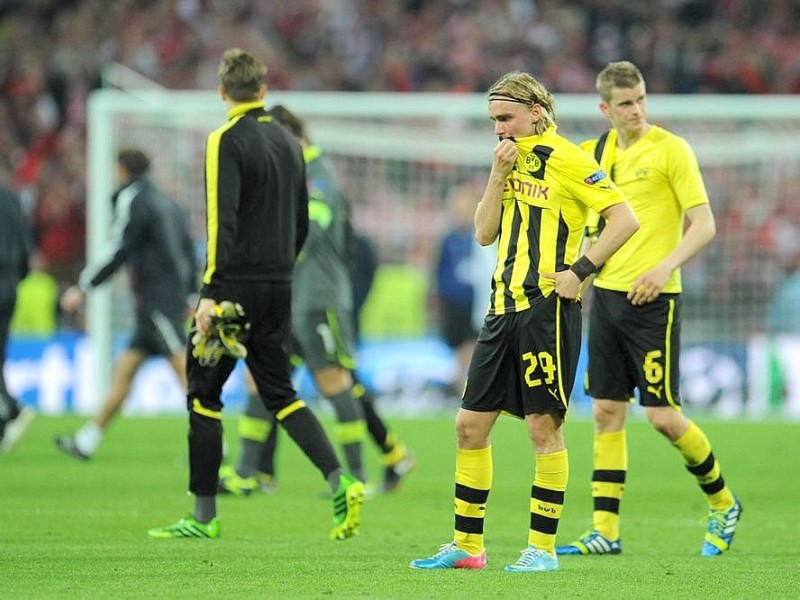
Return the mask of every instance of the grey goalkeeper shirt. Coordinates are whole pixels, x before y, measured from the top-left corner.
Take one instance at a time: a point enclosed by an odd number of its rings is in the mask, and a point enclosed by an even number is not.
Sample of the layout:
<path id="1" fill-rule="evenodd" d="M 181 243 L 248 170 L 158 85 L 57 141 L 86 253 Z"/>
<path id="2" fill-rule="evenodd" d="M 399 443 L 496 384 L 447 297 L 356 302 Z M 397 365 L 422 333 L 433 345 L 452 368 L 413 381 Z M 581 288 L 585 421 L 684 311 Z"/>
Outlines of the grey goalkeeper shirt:
<path id="1" fill-rule="evenodd" d="M 352 289 L 348 265 L 350 261 L 351 245 L 351 233 L 348 204 L 335 180 L 333 173 L 323 159 L 319 147 L 311 146 L 305 150 L 309 196 L 309 233 L 295 265 L 292 293 L 292 310 L 294 314 L 306 313 L 320 310 L 333 309 L 345 314 L 352 313 Z"/>

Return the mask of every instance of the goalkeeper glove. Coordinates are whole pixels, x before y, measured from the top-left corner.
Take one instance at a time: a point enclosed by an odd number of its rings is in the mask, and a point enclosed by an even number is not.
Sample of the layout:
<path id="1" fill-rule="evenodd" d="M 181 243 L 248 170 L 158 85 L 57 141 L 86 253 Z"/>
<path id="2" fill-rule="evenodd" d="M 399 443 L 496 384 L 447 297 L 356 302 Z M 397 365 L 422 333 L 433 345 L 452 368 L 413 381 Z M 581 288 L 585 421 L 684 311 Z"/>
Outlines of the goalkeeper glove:
<path id="1" fill-rule="evenodd" d="M 203 367 L 216 366 L 223 355 L 227 355 L 237 358 L 246 358 L 247 350 L 244 344 L 246 340 L 250 325 L 240 304 L 229 301 L 223 301 L 212 308 L 211 320 L 212 330 L 208 336 L 196 331 L 191 340 L 193 345 L 192 354 Z"/>

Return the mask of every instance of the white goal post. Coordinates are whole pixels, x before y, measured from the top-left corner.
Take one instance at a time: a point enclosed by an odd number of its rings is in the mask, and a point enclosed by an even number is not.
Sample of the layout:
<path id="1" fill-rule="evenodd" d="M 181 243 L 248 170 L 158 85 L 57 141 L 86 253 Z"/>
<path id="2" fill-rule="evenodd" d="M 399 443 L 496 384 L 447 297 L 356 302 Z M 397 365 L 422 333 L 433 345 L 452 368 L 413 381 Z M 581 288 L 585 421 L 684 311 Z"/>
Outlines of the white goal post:
<path id="1" fill-rule="evenodd" d="M 353 201 L 356 225 L 378 244 L 383 261 L 411 264 L 424 270 L 432 259 L 437 240 L 449 224 L 445 198 L 447 189 L 471 177 L 480 176 L 487 172 L 495 139 L 486 116 L 486 100 L 483 94 L 291 92 L 268 92 L 267 105 L 282 103 L 308 121 L 311 137 L 326 150 Z M 749 227 L 758 228 L 795 189 L 800 166 L 800 99 L 790 96 L 649 95 L 649 119 L 687 138 L 696 149 L 716 213 L 744 211 Z M 139 145 L 152 155 L 154 182 L 191 209 L 193 230 L 202 237 L 204 220 L 203 165 L 205 135 L 224 122 L 226 108 L 213 92 L 153 90 L 98 90 L 91 95 L 88 107 L 88 220 L 87 261 L 97 257 L 108 238 L 115 152 L 122 146 Z M 738 339 L 757 330 L 760 305 L 777 273 L 748 271 L 739 286 L 725 279 L 738 273 L 724 266 L 726 253 L 747 241 L 734 238 L 686 269 L 688 335 L 718 335 Z M 96 362 L 96 398 L 107 387 L 112 357 L 112 338 L 130 317 L 127 291 L 120 284 L 102 287 L 88 297 L 87 326 Z M 556 95 L 556 114 L 560 132 L 576 142 L 600 134 L 608 125 L 600 113 L 596 95 Z"/>

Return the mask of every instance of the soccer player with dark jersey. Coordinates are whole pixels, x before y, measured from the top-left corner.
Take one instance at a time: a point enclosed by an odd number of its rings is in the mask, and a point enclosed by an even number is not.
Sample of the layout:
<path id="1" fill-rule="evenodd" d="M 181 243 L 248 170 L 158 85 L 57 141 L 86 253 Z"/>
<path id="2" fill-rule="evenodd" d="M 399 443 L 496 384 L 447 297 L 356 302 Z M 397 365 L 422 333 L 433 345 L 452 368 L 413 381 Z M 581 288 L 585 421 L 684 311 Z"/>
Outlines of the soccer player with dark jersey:
<path id="1" fill-rule="evenodd" d="M 88 460 L 97 452 L 107 430 L 122 408 L 130 392 L 134 378 L 145 361 L 155 355 L 167 358 L 184 391 L 186 386 L 185 370 L 186 320 L 189 298 L 196 290 L 196 263 L 192 238 L 188 228 L 186 211 L 156 187 L 149 176 L 151 158 L 139 148 L 121 148 L 116 158 L 118 189 L 113 196 L 114 220 L 111 238 L 101 258 L 81 271 L 78 284 L 66 289 L 60 300 L 61 307 L 67 312 L 75 311 L 84 303 L 85 295 L 106 282 L 124 265 L 128 265 L 135 308 L 135 327 L 127 348 L 116 358 L 108 392 L 97 414 L 71 435 L 58 435 L 54 441 L 60 450 L 77 459 Z"/>
<path id="2" fill-rule="evenodd" d="M 618 554 L 622 551 L 620 536 L 620 507 L 627 471 L 627 445 L 624 427 L 629 401 L 636 391 L 650 423 L 674 446 L 705 495 L 710 510 L 708 527 L 701 549 L 702 556 L 716 556 L 729 549 L 742 508 L 723 479 L 721 469 L 705 433 L 682 413 L 679 380 L 681 266 L 715 237 L 715 222 L 695 153 L 684 139 L 647 121 L 647 100 L 643 75 L 635 65 L 626 61 L 610 63 L 596 78 L 601 110 L 613 127 L 599 138 L 583 144 L 628 197 L 641 224 L 639 231 L 605 263 L 595 278 L 589 333 L 589 362 L 585 390 L 594 400 L 594 468 L 591 485 L 594 507 L 592 528 L 573 543 L 556 548 L 559 555 Z M 590 227 L 590 237 L 594 237 L 603 220 L 595 219 L 598 225 Z"/>
<path id="3" fill-rule="evenodd" d="M 601 265 L 638 229 L 637 221 L 623 194 L 591 157 L 556 132 L 554 98 L 541 83 L 527 73 L 509 72 L 492 85 L 488 92 L 488 113 L 498 139 L 486 188 L 475 212 L 475 237 L 483 246 L 498 241 L 497 266 L 493 274 L 491 301 L 471 362 L 460 409 L 456 417 L 455 538 L 432 557 L 411 561 L 412 569 L 464 568 L 479 569 L 486 565 L 483 528 L 493 473 L 490 433 L 501 411 L 524 419 L 535 450 L 535 471 L 530 492 L 530 519 L 526 547 L 517 561 L 505 568 L 511 572 L 554 571 L 559 565 L 553 549 L 568 477 L 568 462 L 562 427 L 575 377 L 581 341 L 581 308 L 579 300 L 582 282 Z M 579 257 L 588 209 L 601 213 L 608 222 L 595 245 Z"/>
<path id="4" fill-rule="evenodd" d="M 264 106 L 266 66 L 250 54 L 236 48 L 225 51 L 219 64 L 220 96 L 228 107 L 228 122 L 210 134 L 206 146 L 207 253 L 199 300 L 194 317 L 195 335 L 190 339 L 187 366 L 188 383 L 190 491 L 196 499 L 193 513 L 172 525 L 150 529 L 148 535 L 158 538 L 217 538 L 221 534 L 215 498 L 222 455 L 222 388 L 234 368 L 238 358 L 244 358 L 266 407 L 318 469 L 330 486 L 334 511 L 331 539 L 346 539 L 358 533 L 364 484 L 344 471 L 318 419 L 297 395 L 290 381 L 289 343 L 292 277 L 296 258 L 307 236 L 309 207 L 305 164 L 300 143 L 267 113 Z M 205 352 L 219 347 L 220 342 L 228 352 Z"/>
<path id="5" fill-rule="evenodd" d="M 402 477 L 415 467 L 415 460 L 406 447 L 391 434 L 375 409 L 374 402 L 364 386 L 354 381 L 355 351 L 353 296 L 349 267 L 353 241 L 348 202 L 342 193 L 320 147 L 311 143 L 304 123 L 283 105 L 275 105 L 268 113 L 288 129 L 303 145 L 309 189 L 309 233 L 295 265 L 292 293 L 292 330 L 296 352 L 312 373 L 320 393 L 331 402 L 337 417 L 335 436 L 343 450 L 349 470 L 362 481 L 365 475 L 362 458 L 362 443 L 368 432 L 382 452 L 385 470 L 382 488 L 385 492 L 395 491 Z M 239 495 L 246 495 L 257 488 L 274 489 L 274 459 L 276 429 L 270 427 L 269 419 L 257 394 L 250 393 L 245 413 L 240 417 L 239 430 L 243 445 L 242 454 L 236 467 L 224 466 L 220 473 L 220 490 Z M 259 466 L 272 465 L 269 471 Z"/>
<path id="6" fill-rule="evenodd" d="M 31 246 L 29 227 L 17 195 L 0 182 L 0 452 L 9 452 L 14 448 L 26 431 L 35 416 L 35 412 L 18 401 L 8 390 L 5 379 L 4 370 L 10 325 L 17 300 L 17 287 L 29 272 L 29 262 Z"/>

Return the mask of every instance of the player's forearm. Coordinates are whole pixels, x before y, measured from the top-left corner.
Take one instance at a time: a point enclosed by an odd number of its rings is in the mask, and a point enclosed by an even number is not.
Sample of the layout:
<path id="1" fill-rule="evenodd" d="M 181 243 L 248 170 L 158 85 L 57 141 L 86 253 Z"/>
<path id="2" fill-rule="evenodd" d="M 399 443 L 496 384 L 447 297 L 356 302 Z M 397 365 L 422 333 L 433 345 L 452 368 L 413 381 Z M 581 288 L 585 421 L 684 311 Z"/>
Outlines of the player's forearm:
<path id="1" fill-rule="evenodd" d="M 716 231 L 715 221 L 710 210 L 705 208 L 699 211 L 689 212 L 691 222 L 678 245 L 661 263 L 672 271 L 682 266 L 698 253 L 715 237 Z"/>
<path id="2" fill-rule="evenodd" d="M 126 261 L 130 252 L 128 245 L 118 246 L 108 245 L 104 250 L 103 258 L 98 262 L 91 264 L 83 269 L 79 276 L 78 284 L 82 291 L 88 292 L 96 288 L 104 283 L 113 276 Z"/>
<path id="3" fill-rule="evenodd" d="M 587 251 L 585 255 L 596 267 L 602 266 L 639 228 L 638 220 L 627 202 L 623 202 L 610 207 L 603 212 L 606 224 L 598 238 Z"/>
<path id="4" fill-rule="evenodd" d="M 474 218 L 475 232 L 475 237 L 479 244 L 486 246 L 492 244 L 497 237 L 500 226 L 502 210 L 502 193 L 505 186 L 505 178 L 492 173 L 483 196 L 476 209 Z"/>

